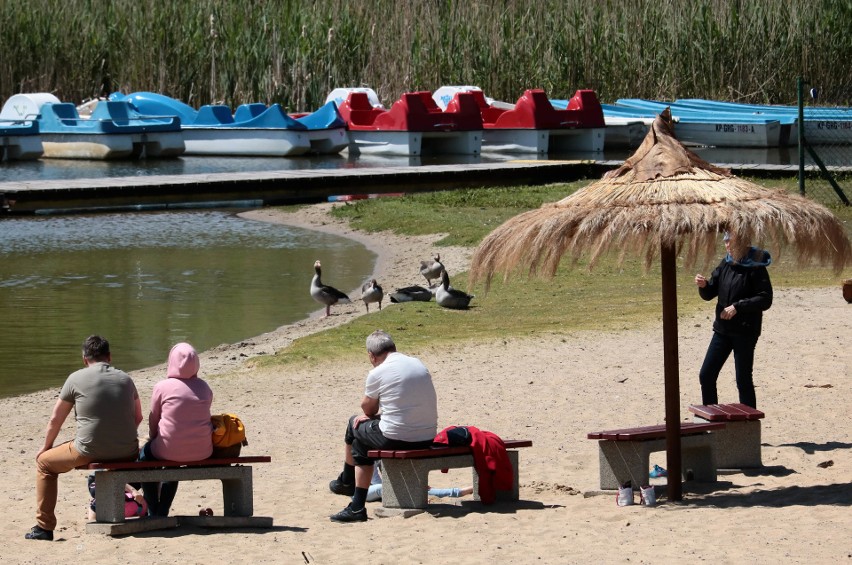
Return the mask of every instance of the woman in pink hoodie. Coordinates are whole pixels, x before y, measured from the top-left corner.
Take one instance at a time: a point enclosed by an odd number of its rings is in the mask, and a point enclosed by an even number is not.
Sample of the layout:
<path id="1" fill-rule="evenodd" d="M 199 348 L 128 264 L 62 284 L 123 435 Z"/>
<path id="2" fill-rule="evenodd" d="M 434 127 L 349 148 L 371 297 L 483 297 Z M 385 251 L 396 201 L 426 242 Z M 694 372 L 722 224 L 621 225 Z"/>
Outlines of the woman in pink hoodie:
<path id="1" fill-rule="evenodd" d="M 168 361 L 167 378 L 157 383 L 153 389 L 149 419 L 149 440 L 140 452 L 140 461 L 167 460 L 182 462 L 202 460 L 210 457 L 213 449 L 212 438 L 211 409 L 213 394 L 208 384 L 197 376 L 201 364 L 194 348 L 189 343 L 178 343 L 171 349 Z M 143 493 L 148 506 L 148 514 L 152 516 L 167 516 L 177 490 L 178 482 L 143 483 Z"/>

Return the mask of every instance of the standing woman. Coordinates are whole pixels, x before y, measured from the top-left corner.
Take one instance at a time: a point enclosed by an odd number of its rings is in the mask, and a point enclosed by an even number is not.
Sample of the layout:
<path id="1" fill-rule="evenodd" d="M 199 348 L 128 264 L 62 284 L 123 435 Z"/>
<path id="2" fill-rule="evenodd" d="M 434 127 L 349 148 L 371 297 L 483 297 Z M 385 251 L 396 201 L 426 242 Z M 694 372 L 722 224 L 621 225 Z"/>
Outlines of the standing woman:
<path id="1" fill-rule="evenodd" d="M 771 283 L 766 267 L 772 263 L 769 252 L 750 246 L 749 242 L 725 232 L 724 239 L 727 255 L 716 268 L 708 281 L 702 274 L 696 274 L 695 281 L 701 298 L 707 301 L 718 298 L 712 336 L 699 376 L 702 393 L 702 403 L 706 405 L 718 403 L 716 383 L 721 370 L 732 351 L 734 355 L 735 371 L 740 403 L 756 409 L 756 398 L 753 377 L 754 351 L 761 331 L 762 313 L 771 307 L 773 295 Z"/>
<path id="2" fill-rule="evenodd" d="M 181 462 L 202 460 L 210 457 L 213 451 L 212 438 L 211 409 L 213 394 L 208 384 L 197 376 L 200 366 L 199 355 L 189 343 L 178 343 L 171 349 L 168 360 L 167 378 L 158 382 L 153 389 L 149 419 L 149 440 L 140 453 L 140 461 L 169 460 Z M 178 482 L 143 483 L 143 491 L 150 516 L 167 516 L 178 487 Z"/>

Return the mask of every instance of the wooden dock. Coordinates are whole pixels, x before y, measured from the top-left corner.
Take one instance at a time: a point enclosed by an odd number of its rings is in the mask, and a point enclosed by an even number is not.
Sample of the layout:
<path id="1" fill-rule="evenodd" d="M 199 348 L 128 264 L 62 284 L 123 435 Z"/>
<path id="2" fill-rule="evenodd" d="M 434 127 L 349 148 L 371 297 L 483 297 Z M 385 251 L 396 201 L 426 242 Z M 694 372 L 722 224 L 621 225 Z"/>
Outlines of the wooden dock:
<path id="1" fill-rule="evenodd" d="M 341 195 L 378 195 L 392 193 L 406 193 L 491 186 L 533 185 L 600 177 L 605 171 L 619 166 L 623 161 L 582 161 L 531 160 L 494 163 L 336 169 L 323 169 L 201 174 L 10 182 L 0 182 L 0 203 L 9 214 L 37 214 L 182 208 L 227 207 L 253 207 L 322 202 Z M 721 164 L 740 174 L 752 175 L 773 174 L 796 175 L 797 166 Z"/>

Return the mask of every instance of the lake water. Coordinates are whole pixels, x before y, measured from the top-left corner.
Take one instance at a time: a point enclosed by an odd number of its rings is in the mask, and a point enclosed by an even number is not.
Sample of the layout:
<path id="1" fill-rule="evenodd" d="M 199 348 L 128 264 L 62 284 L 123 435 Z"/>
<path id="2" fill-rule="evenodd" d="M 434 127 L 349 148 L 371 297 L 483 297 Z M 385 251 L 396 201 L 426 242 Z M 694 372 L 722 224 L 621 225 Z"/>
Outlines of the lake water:
<path id="1" fill-rule="evenodd" d="M 96 332 L 110 340 L 115 366 L 128 371 L 164 362 L 173 343 L 189 340 L 199 351 L 224 343 L 233 343 L 304 318 L 321 307 L 308 294 L 315 259 L 323 260 L 324 281 L 347 292 L 361 285 L 372 271 L 376 255 L 352 240 L 280 225 L 244 220 L 225 210 L 61 216 L 0 219 L 0 340 L 0 397 L 60 386 L 68 373 L 81 367 L 80 346 L 85 337 Z"/>
<path id="2" fill-rule="evenodd" d="M 209 211 L 28 218 L 0 217 L 0 363 L 0 397 L 61 385 L 67 373 L 80 367 L 79 345 L 88 334 L 101 333 L 112 341 L 117 366 L 129 371 L 163 362 L 172 344 L 185 339 L 201 350 L 251 337 L 303 318 L 319 308 L 307 294 L 314 260 L 320 258 L 326 268 L 326 280 L 345 291 L 358 287 L 370 273 L 375 259 L 365 248 L 349 240 L 276 225 L 241 220 L 226 211 Z M 315 157 L 273 158 L 184 157 L 163 160 L 105 161 L 43 159 L 29 162 L 0 162 L 0 182 L 287 170 L 382 167 L 498 162 L 516 159 L 521 156 L 352 157 L 345 155 Z M 700 148 L 695 151 L 708 161 L 720 163 L 796 164 L 797 149 L 730 149 Z M 630 151 L 597 154 L 581 153 L 549 156 L 553 159 L 624 160 Z M 852 151 L 848 146 L 838 159 L 847 165 Z M 823 159 L 832 165 L 834 160 L 824 153 Z"/>

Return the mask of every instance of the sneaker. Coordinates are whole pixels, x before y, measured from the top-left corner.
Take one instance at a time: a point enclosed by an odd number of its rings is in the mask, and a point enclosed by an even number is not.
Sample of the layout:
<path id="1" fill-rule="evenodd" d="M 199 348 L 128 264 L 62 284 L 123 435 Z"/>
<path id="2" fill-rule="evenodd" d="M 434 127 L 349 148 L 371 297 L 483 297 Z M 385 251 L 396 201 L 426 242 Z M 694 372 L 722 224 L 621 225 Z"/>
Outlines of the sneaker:
<path id="1" fill-rule="evenodd" d="M 349 505 L 341 511 L 331 516 L 329 520 L 337 522 L 360 522 L 367 521 L 368 517 L 367 516 L 366 508 L 363 508 L 357 511 L 353 511 Z"/>
<path id="2" fill-rule="evenodd" d="M 619 488 L 617 496 L 617 506 L 628 506 L 634 504 L 634 496 L 633 489 L 628 485 Z"/>
<path id="3" fill-rule="evenodd" d="M 354 495 L 355 489 L 355 484 L 348 484 L 343 482 L 339 479 L 333 479 L 329 484 L 329 488 L 332 493 L 346 496 L 350 496 Z"/>
<path id="4" fill-rule="evenodd" d="M 667 471 L 663 468 L 658 465 L 654 465 L 653 469 L 650 471 L 649 476 L 653 478 L 667 477 Z"/>
<path id="5" fill-rule="evenodd" d="M 25 539 L 53 541 L 53 531 L 43 529 L 36 525 L 29 532 L 25 534 Z"/>
<path id="6" fill-rule="evenodd" d="M 649 485 L 647 486 L 640 487 L 640 497 L 641 503 L 647 507 L 652 507 L 656 505 L 656 492 L 654 486 Z"/>

